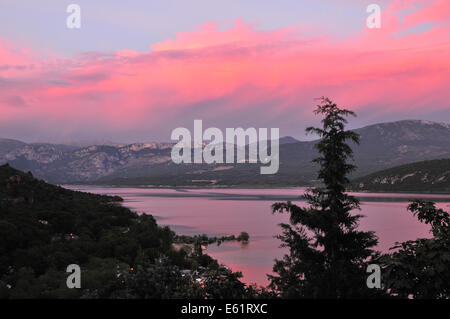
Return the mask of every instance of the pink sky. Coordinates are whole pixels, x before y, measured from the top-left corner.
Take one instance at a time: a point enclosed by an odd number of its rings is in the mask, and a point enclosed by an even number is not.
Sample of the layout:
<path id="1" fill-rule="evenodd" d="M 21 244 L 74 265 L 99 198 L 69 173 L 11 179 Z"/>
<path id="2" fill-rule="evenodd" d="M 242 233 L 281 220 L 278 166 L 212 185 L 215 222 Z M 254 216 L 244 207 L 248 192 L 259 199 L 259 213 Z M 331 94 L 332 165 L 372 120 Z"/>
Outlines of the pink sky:
<path id="1" fill-rule="evenodd" d="M 179 32 L 176 37 L 162 42 L 150 44 L 148 52 L 123 50 L 111 53 L 95 52 L 82 52 L 71 58 L 60 57 L 49 50 L 43 55 L 42 48 L 20 46 L 12 40 L 0 36 L 0 137 L 19 138 L 32 141 L 41 139 L 54 140 L 95 138 L 153 140 L 169 140 L 171 130 L 179 126 L 191 127 L 195 118 L 206 120 L 208 126 L 229 127 L 245 126 L 266 127 L 280 127 L 282 133 L 301 137 L 304 127 L 315 121 L 311 112 L 316 98 L 325 95 L 360 114 L 358 125 L 400 118 L 435 119 L 450 122 L 450 0 L 420 1 L 398 1 L 393 2 L 382 12 L 382 29 L 367 29 L 363 20 L 360 29 L 344 38 L 318 32 L 310 32 L 313 26 L 303 26 L 301 22 L 290 27 L 261 32 L 251 22 L 236 19 L 231 27 L 225 30 L 219 28 L 217 22 L 205 22 L 194 31 Z"/>

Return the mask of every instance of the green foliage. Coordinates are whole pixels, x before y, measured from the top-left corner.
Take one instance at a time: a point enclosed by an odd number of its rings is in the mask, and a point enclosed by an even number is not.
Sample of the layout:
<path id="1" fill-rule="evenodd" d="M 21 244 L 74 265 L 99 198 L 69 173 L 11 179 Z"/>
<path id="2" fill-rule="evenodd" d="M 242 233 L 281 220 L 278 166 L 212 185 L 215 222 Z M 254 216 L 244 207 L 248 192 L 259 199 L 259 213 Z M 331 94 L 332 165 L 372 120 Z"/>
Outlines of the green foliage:
<path id="1" fill-rule="evenodd" d="M 311 189 L 304 195 L 310 207 L 300 207 L 290 202 L 272 204 L 273 212 L 288 212 L 290 216 L 290 224 L 281 224 L 284 233 L 277 237 L 283 241 L 282 246 L 289 248 L 289 253 L 281 260 L 276 260 L 273 270 L 278 275 L 270 276 L 271 286 L 281 297 L 291 298 L 352 298 L 367 297 L 373 293 L 366 287 L 366 263 L 377 254 L 371 249 L 378 243 L 374 232 L 362 232 L 357 230 L 358 221 L 362 215 L 350 215 L 351 210 L 359 209 L 359 203 L 357 199 L 344 193 L 346 186 L 349 182 L 347 176 L 355 167 L 347 162 L 353 157 L 353 152 L 347 141 L 359 142 L 359 136 L 354 132 L 345 130 L 346 117 L 355 113 L 340 108 L 329 99 L 323 98 L 314 113 L 324 115 L 321 128 L 310 127 L 306 131 L 318 134 L 321 138 L 316 147 L 320 155 L 315 161 L 320 166 L 318 177 L 324 186 Z"/>
<path id="2" fill-rule="evenodd" d="M 245 299 L 256 298 L 263 295 L 266 297 L 273 296 L 263 289 L 252 286 L 247 287 L 239 280 L 242 276 L 241 273 L 234 273 L 222 267 L 208 268 L 201 273 L 197 271 L 192 275 L 185 275 L 181 273 L 178 267 L 171 264 L 166 259 L 162 258 L 155 264 L 139 266 L 135 271 L 126 273 L 121 277 L 122 283 L 125 288 L 121 291 L 121 297 L 126 298 L 148 298 L 153 299 L 157 298 L 198 299 Z"/>
<path id="3" fill-rule="evenodd" d="M 248 242 L 250 237 L 248 233 L 246 232 L 241 232 L 239 236 L 237 238 L 238 241 L 246 243 L 247 242 Z"/>
<path id="4" fill-rule="evenodd" d="M 449 271 L 450 267 L 450 214 L 442 209 L 436 209 L 434 202 L 415 200 L 408 206 L 408 210 L 414 214 L 420 221 L 430 225 L 433 238 L 427 239 L 420 239 L 399 243 L 391 249 L 396 251 L 389 254 L 384 255 L 379 259 L 383 266 L 383 281 L 386 290 L 393 294 L 401 297 L 424 298 L 450 298 L 450 275 Z"/>
<path id="5" fill-rule="evenodd" d="M 223 242 L 230 241 L 236 241 L 244 243 L 242 244 L 247 244 L 249 240 L 250 236 L 247 232 L 241 232 L 239 236 L 231 235 L 227 236 L 215 237 L 209 237 L 205 234 L 192 236 L 183 235 L 179 235 L 175 237 L 175 242 L 189 244 L 194 244 L 195 249 L 201 249 L 202 244 L 204 246 L 210 245 L 216 243 L 219 247 Z"/>
<path id="6" fill-rule="evenodd" d="M 159 227 L 151 215 L 139 215 L 116 203 L 122 201 L 120 197 L 104 196 L 72 191 L 34 179 L 32 175 L 16 170 L 8 165 L 2 165 L 0 169 L 0 298 L 176 298 L 180 297 L 193 298 L 251 297 L 258 291 L 244 287 L 237 274 L 221 269 L 214 259 L 206 255 L 200 254 L 189 256 L 184 250 L 178 251 L 173 248 L 177 235 L 168 227 Z M 67 276 L 66 269 L 69 264 L 78 264 L 81 268 L 81 289 L 69 289 L 66 285 Z M 198 273 L 207 284 L 208 290 L 198 284 L 192 276 L 183 276 L 182 269 Z"/>

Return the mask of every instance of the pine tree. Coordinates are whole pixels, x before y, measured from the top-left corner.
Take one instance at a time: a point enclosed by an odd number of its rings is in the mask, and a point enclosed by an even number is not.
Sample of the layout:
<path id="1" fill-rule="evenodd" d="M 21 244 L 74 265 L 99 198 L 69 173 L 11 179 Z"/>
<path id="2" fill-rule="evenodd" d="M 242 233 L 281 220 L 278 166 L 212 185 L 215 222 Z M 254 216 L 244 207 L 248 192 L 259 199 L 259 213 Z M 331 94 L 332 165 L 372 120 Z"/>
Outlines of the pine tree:
<path id="1" fill-rule="evenodd" d="M 347 175 L 356 167 L 347 161 L 353 159 L 353 152 L 348 141 L 359 144 L 359 136 L 356 132 L 344 130 L 348 115 L 356 116 L 354 112 L 340 108 L 328 98 L 322 97 L 314 114 L 323 115 L 322 128 L 308 127 L 307 133 L 316 133 L 321 139 L 315 146 L 320 156 L 313 161 L 319 165 L 318 178 L 324 186 L 308 189 L 304 196 L 309 205 L 308 207 L 300 207 L 290 202 L 272 204 L 273 212 L 290 213 L 290 224 L 281 224 L 283 231 L 278 237 L 283 242 L 281 246 L 289 248 L 289 253 L 281 260 L 276 260 L 273 269 L 277 275 L 269 276 L 271 282 L 270 287 L 285 298 L 353 298 L 366 297 L 373 293 L 367 287 L 366 282 L 367 276 L 366 272 L 367 262 L 379 254 L 372 249 L 378 242 L 374 232 L 365 232 L 357 230 L 359 220 L 363 215 L 352 215 L 350 211 L 360 209 L 358 199 L 345 193 L 346 186 L 349 182 Z"/>

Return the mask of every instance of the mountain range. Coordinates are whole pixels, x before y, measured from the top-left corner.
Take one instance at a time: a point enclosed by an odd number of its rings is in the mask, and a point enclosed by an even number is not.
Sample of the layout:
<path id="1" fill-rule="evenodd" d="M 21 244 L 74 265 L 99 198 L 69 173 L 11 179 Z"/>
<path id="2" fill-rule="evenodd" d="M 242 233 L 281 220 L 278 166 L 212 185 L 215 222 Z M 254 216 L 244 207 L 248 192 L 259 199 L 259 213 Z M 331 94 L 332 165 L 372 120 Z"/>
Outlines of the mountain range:
<path id="1" fill-rule="evenodd" d="M 16 168 L 32 172 L 35 176 L 52 183 L 85 183 L 104 184 L 172 186 L 213 185 L 236 186 L 301 186 L 315 184 L 317 167 L 310 161 L 318 155 L 314 147 L 317 141 L 299 141 L 291 137 L 280 138 L 280 169 L 276 175 L 260 175 L 260 164 L 174 164 L 170 156 L 173 143 L 144 143 L 97 145 L 87 146 L 41 143 L 29 143 L 8 139 L 0 139 L 0 164 L 7 163 Z M 450 124 L 416 120 L 405 120 L 394 122 L 375 124 L 354 130 L 361 135 L 361 145 L 352 145 L 355 153 L 355 163 L 358 167 L 351 178 L 360 177 L 381 170 L 404 164 L 427 160 L 450 158 Z"/>

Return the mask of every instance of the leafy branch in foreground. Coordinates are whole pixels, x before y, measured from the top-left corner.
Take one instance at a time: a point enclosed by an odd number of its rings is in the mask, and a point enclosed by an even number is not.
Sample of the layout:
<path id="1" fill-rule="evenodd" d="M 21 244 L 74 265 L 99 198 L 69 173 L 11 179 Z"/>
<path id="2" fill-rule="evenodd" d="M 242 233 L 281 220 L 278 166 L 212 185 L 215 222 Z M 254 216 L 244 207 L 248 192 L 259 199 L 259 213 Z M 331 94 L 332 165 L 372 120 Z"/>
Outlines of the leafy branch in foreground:
<path id="1" fill-rule="evenodd" d="M 402 243 L 398 243 L 390 250 L 397 250 L 389 254 L 383 255 L 380 259 L 383 266 L 382 278 L 386 289 L 392 294 L 405 298 L 409 297 L 416 298 L 450 298 L 450 231 L 449 227 L 450 223 L 450 214 L 442 209 L 436 208 L 434 203 L 429 201 L 416 200 L 409 204 L 408 209 L 411 212 L 422 222 L 430 225 L 433 238 L 422 238 L 412 241 L 407 241 Z"/>

